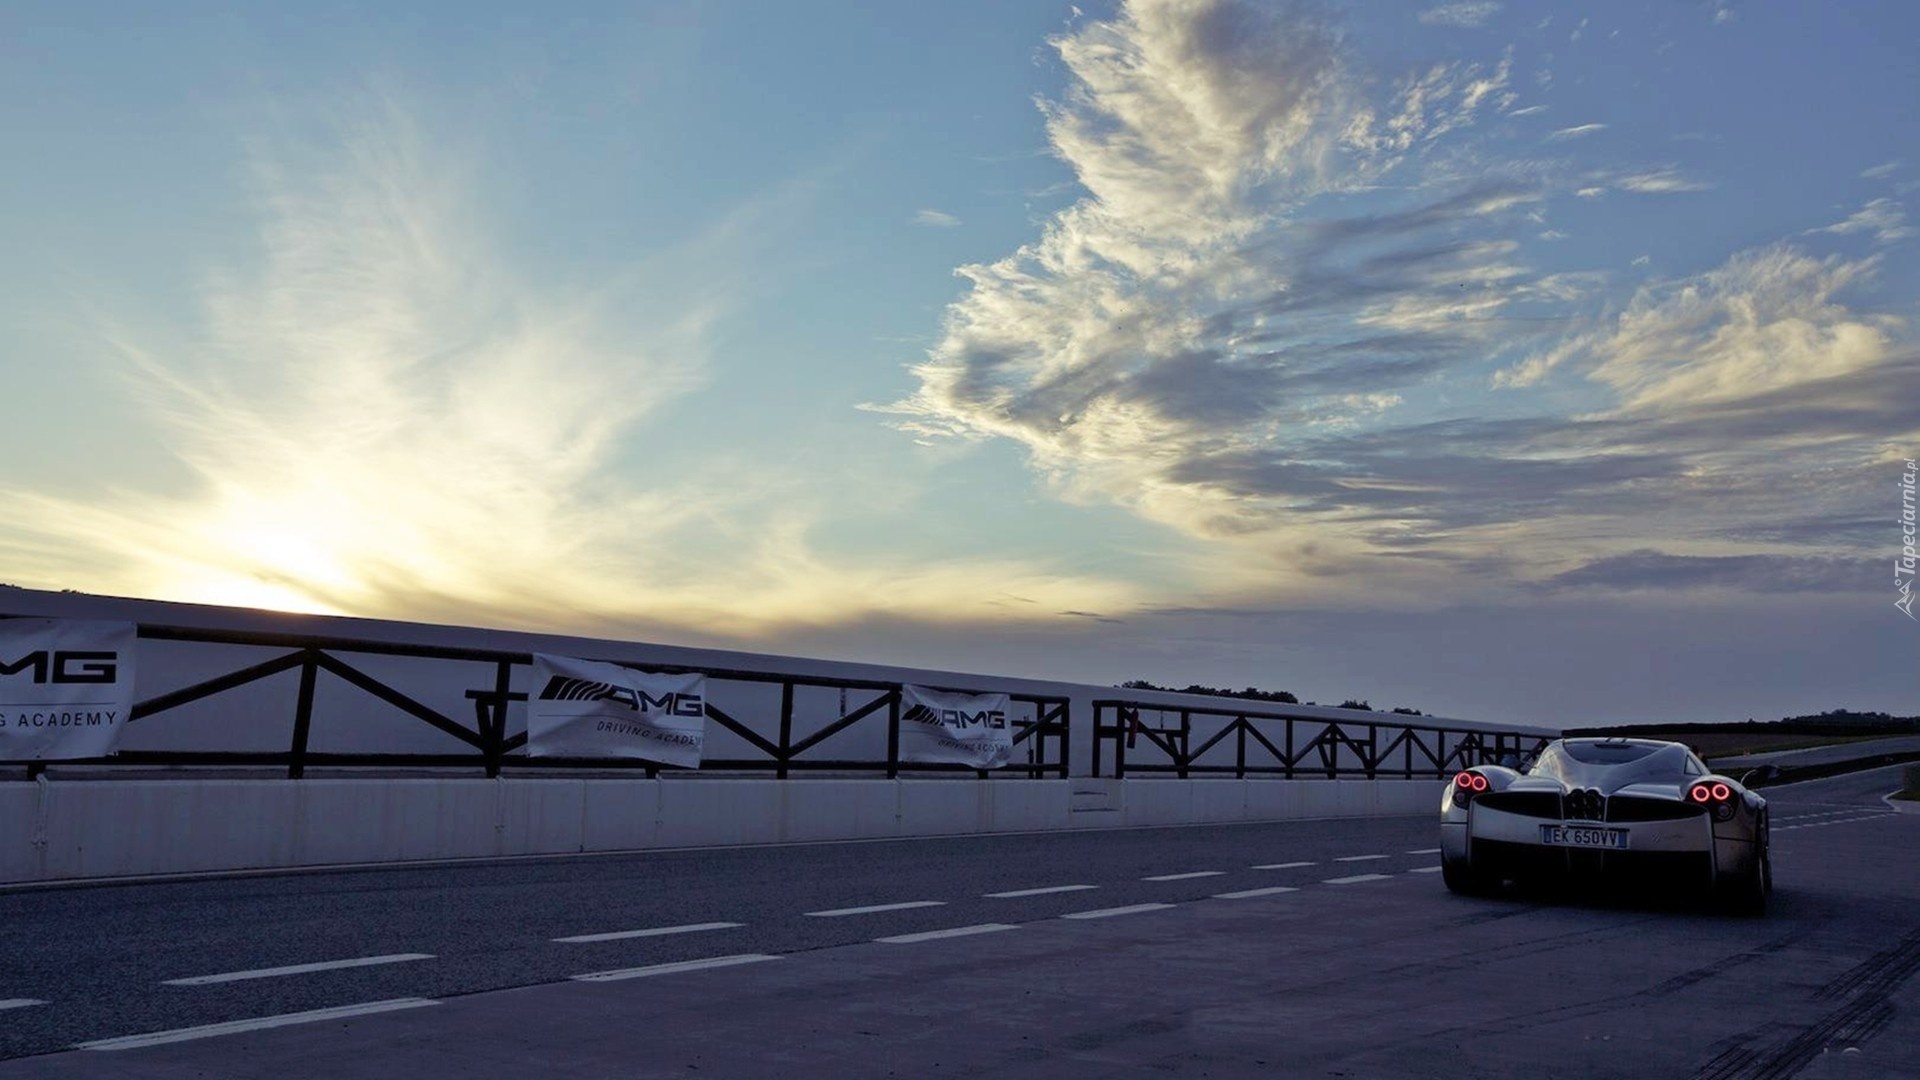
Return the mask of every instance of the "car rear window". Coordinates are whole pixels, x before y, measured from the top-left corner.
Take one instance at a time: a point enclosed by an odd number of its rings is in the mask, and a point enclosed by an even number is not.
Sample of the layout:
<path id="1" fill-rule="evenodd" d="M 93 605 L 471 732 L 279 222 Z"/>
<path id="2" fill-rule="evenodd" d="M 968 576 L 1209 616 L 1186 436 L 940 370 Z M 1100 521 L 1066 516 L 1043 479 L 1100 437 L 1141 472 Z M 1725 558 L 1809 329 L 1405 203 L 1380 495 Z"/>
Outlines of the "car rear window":
<path id="1" fill-rule="evenodd" d="M 1584 742 L 1569 741 L 1562 745 L 1568 756 L 1581 763 L 1609 765 L 1636 761 L 1657 751 L 1661 747 L 1623 743 Z"/>

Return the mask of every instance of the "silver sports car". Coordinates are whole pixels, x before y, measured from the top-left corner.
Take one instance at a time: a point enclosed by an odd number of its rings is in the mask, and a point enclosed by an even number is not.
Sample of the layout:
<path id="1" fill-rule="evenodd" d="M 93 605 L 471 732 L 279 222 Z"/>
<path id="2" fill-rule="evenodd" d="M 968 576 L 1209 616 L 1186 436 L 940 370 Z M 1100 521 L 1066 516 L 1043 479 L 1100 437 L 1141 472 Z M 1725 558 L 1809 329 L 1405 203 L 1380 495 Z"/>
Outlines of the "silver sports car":
<path id="1" fill-rule="evenodd" d="M 1455 892 L 1474 894 L 1491 891 L 1507 880 L 1559 879 L 1597 883 L 1641 879 L 1660 884 L 1707 885 L 1729 910 L 1763 915 L 1771 889 L 1767 801 L 1729 777 L 1713 774 L 1686 745 L 1650 739 L 1561 739 L 1547 745 L 1525 770 L 1482 764 L 1457 773 L 1441 802 L 1442 870 L 1446 885 Z"/>

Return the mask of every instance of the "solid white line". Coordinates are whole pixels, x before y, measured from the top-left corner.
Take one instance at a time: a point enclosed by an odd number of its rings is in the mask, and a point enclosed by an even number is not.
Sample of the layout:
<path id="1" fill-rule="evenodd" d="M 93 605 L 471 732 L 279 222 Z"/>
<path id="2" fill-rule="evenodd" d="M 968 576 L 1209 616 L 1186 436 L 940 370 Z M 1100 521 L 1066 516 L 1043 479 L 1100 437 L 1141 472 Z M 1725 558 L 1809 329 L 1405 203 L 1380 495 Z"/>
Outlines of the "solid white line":
<path id="1" fill-rule="evenodd" d="M 1094 885 L 1077 884 L 1059 886 L 1034 888 L 987 894 L 983 894 L 987 898 L 1018 898 L 1030 896 L 1088 890 L 1099 888 Z"/>
<path id="2" fill-rule="evenodd" d="M 1439 866 L 1427 866 L 1412 869 L 1406 872 L 1411 873 L 1431 873 L 1440 872 L 1443 868 Z"/>
<path id="3" fill-rule="evenodd" d="M 645 851 L 638 849 L 397 860 L 389 862 L 343 862 L 308 866 L 128 875 L 111 877 L 115 885 L 160 882 L 180 882 L 271 877 L 314 876 L 358 869 L 390 870 L 583 860 L 610 860 L 630 858 Z M 1181 824 L 1030 829 L 985 833 L 939 834 L 810 841 L 766 841 L 747 843 L 695 845 L 675 848 L 676 853 L 869 845 L 941 843 L 957 838 L 984 840 L 1010 838 L 1097 834 L 1108 836 L 1123 832 L 1158 832 L 1217 829 L 1224 823 L 1187 823 Z M 0 883 L 0 895 L 54 890 L 97 884 L 105 878 L 67 877 Z M 1287 820 L 1301 824 L 1353 820 L 1349 817 L 1319 816 Z M 1430 816 L 1423 814 L 1394 816 L 1420 818 Z"/>
<path id="4" fill-rule="evenodd" d="M 1147 903 L 1123 907 L 1093 910 L 1062 915 L 1063 919 L 1093 919 L 1127 915 L 1168 908 L 1176 905 L 1163 903 Z"/>
<path id="5" fill-rule="evenodd" d="M 1173 874 L 1143 877 L 1142 881 L 1160 882 L 1184 880 L 1224 875 L 1225 871 L 1199 871 Z"/>
<path id="6" fill-rule="evenodd" d="M 402 998 L 245 1020 L 227 1022 L 75 1044 L 75 1049 L 102 1051 L 117 1051 L 267 1029 L 410 1009 L 441 1004 L 437 1000 L 418 998 Z"/>
<path id="7" fill-rule="evenodd" d="M 1017 929 L 1015 925 L 994 923 L 878 938 L 878 942 L 894 944 L 907 944 Z"/>
<path id="8" fill-rule="evenodd" d="M 945 901 L 915 901 L 898 903 L 808 912 L 804 914 L 813 917 L 839 917 L 944 905 Z"/>
<path id="9" fill-rule="evenodd" d="M 1389 875 L 1377 874 L 1365 874 L 1361 875 L 1331 879 L 1327 879 L 1322 883 L 1338 885 L 1380 880 L 1386 880 Z"/>
<path id="10" fill-rule="evenodd" d="M 551 940 L 558 943 L 588 943 L 646 937 L 672 935 L 738 927 L 743 924 L 731 922 L 713 922 L 711 923 L 691 924 L 635 930 L 582 935 L 555 938 Z"/>
<path id="11" fill-rule="evenodd" d="M 1310 861 L 1297 861 L 1284 863 L 1255 865 L 1250 868 L 1258 870 L 1274 870 L 1289 869 L 1316 865 Z"/>
<path id="12" fill-rule="evenodd" d="M 162 985 L 183 986 L 195 986 L 334 970 L 407 962 L 434 958 L 432 954 L 407 953 L 358 958 L 225 973 L 168 980 L 164 980 Z"/>
<path id="13" fill-rule="evenodd" d="M 1347 863 L 1385 859 L 1389 856 L 1382 854 L 1369 854 L 1365 855 L 1360 855 L 1337 858 L 1333 861 Z"/>
<path id="14" fill-rule="evenodd" d="M 19 998 L 0 1000 L 0 1011 L 48 1004 L 45 1000 Z"/>
<path id="15" fill-rule="evenodd" d="M 1405 854 L 1414 855 L 1419 855 L 1438 854 L 1442 850 L 1438 848 L 1432 848 L 1430 849 L 1424 849 L 1412 850 L 1405 852 Z"/>
<path id="16" fill-rule="evenodd" d="M 1219 894 L 1215 894 L 1214 899 L 1243 899 L 1274 895 L 1298 891 L 1296 887 L 1276 886 L 1237 891 Z"/>
<path id="17" fill-rule="evenodd" d="M 779 959 L 779 956 L 760 954 L 742 954 L 729 956 L 660 964 L 636 968 L 622 969 L 571 976 L 573 981 L 606 982 L 709 969 L 735 966 Z"/>

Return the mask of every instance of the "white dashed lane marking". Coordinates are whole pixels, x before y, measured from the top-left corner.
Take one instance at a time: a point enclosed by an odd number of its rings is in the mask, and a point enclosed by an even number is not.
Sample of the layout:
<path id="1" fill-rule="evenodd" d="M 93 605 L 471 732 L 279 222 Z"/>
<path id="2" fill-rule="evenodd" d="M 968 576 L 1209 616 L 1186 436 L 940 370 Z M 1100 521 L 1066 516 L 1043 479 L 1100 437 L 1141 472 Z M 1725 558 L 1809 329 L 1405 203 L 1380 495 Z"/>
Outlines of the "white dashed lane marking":
<path id="1" fill-rule="evenodd" d="M 560 943 L 588 943 L 700 932 L 738 927 L 743 924 L 731 922 L 713 922 L 709 923 L 692 924 L 560 937 L 551 940 Z"/>
<path id="2" fill-rule="evenodd" d="M 628 969 L 622 969 L 572 976 L 573 981 L 607 982 L 743 965 L 781 959 L 777 956 L 761 954 L 740 954 L 728 956 L 660 964 Z"/>
<path id="3" fill-rule="evenodd" d="M 936 906 L 943 906 L 946 901 L 915 901 L 808 912 L 804 914 L 811 917 L 841 917 Z"/>
<path id="4" fill-rule="evenodd" d="M 1176 905 L 1164 903 L 1149 903 L 1128 906 L 1079 912 L 1062 915 L 1061 918 L 1081 920 L 1113 917 L 1164 909 L 1173 907 Z"/>
<path id="5" fill-rule="evenodd" d="M 985 898 L 1017 898 L 1049 894 L 1097 889 L 1099 886 L 1083 884 L 1051 886 L 984 894 Z"/>
<path id="6" fill-rule="evenodd" d="M 1214 899 L 1243 899 L 1267 896 L 1299 891 L 1296 887 L 1274 886 L 1219 894 L 1215 894 Z"/>
<path id="7" fill-rule="evenodd" d="M 1422 855 L 1439 854 L 1442 849 L 1436 848 L 1420 849 L 1407 851 L 1405 854 L 1412 855 Z"/>
<path id="8" fill-rule="evenodd" d="M 226 1022 L 88 1042 L 77 1044 L 76 1049 L 95 1051 L 117 1051 L 200 1039 L 238 1033 L 363 1016 L 441 1004 L 437 1000 L 418 998 L 402 998 L 245 1020 Z"/>
<path id="9" fill-rule="evenodd" d="M 1426 866 L 1412 869 L 1406 872 L 1411 873 L 1434 873 L 1442 871 L 1442 867 L 1438 866 Z"/>
<path id="10" fill-rule="evenodd" d="M 893 944 L 911 944 L 927 941 L 975 935 L 1017 929 L 1015 925 L 994 923 L 877 938 L 877 942 Z"/>
<path id="11" fill-rule="evenodd" d="M 1389 876 L 1382 874 L 1366 874 L 1332 879 L 1326 879 L 1323 884 L 1340 885 L 1382 880 L 1387 880 Z"/>
<path id="12" fill-rule="evenodd" d="M 1368 854 L 1335 858 L 1335 862 L 1347 863 L 1385 859 L 1389 856 L 1382 854 Z"/>
<path id="13" fill-rule="evenodd" d="M 1860 816 L 1821 821 L 1803 821 L 1798 824 L 1785 824 L 1773 826 L 1774 831 L 1790 831 L 1796 829 L 1855 823 L 1893 816 L 1899 816 L 1895 813 L 1871 813 Z"/>
<path id="14" fill-rule="evenodd" d="M 1215 876 L 1222 876 L 1225 871 L 1197 871 L 1191 872 L 1152 876 L 1142 878 L 1143 881 L 1162 882 L 1185 880 Z"/>
<path id="15" fill-rule="evenodd" d="M 17 998 L 0 1000 L 0 1011 L 23 1008 L 47 1004 L 46 1001 L 38 999 Z"/>
<path id="16" fill-rule="evenodd" d="M 233 972 L 176 979 L 162 981 L 163 985 L 180 986 L 196 986 L 293 975 L 432 959 L 434 955 L 409 953 L 348 959 Z"/>
<path id="17" fill-rule="evenodd" d="M 1316 865 L 1310 861 L 1295 861 L 1282 863 L 1255 865 L 1250 868 L 1257 870 L 1277 870 L 1298 868 Z"/>

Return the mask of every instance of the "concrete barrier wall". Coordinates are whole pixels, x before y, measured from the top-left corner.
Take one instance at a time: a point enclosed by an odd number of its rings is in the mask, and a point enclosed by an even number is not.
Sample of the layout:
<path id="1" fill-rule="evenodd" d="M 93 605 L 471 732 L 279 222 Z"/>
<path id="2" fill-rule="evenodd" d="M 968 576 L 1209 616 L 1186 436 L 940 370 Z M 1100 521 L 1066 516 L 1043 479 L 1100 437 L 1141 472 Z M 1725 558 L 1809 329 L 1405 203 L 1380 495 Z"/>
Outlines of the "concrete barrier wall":
<path id="1" fill-rule="evenodd" d="M 516 779 L 41 781 L 0 786 L 0 884 L 229 870 L 616 851 L 698 846 L 1425 813 L 1436 813 L 1442 785 L 1437 781 L 1150 779 L 1118 781 L 762 780 Z"/>

